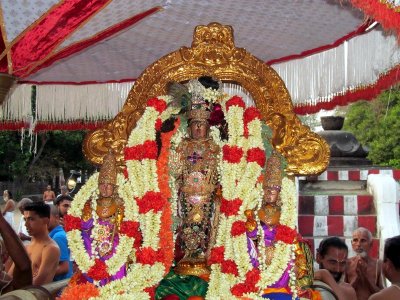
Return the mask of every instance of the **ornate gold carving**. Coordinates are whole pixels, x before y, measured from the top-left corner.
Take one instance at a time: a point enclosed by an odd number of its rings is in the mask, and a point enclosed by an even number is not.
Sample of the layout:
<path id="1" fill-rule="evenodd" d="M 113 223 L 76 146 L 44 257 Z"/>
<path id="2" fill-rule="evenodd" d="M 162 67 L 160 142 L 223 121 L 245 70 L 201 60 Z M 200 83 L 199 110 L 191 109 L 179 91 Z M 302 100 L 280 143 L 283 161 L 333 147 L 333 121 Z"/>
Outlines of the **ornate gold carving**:
<path id="1" fill-rule="evenodd" d="M 326 168 L 329 161 L 329 147 L 325 141 L 317 135 L 311 132 L 308 127 L 303 125 L 294 113 L 290 97 L 284 83 L 276 72 L 262 61 L 258 59 L 242 48 L 236 48 L 233 41 L 233 30 L 231 26 L 226 26 L 216 23 L 211 23 L 206 26 L 196 26 L 191 48 L 184 47 L 163 57 L 148 67 L 138 79 L 129 94 L 122 111 L 102 128 L 91 133 L 86 137 L 83 149 L 86 157 L 95 164 L 101 164 L 103 156 L 111 149 L 115 155 L 119 164 L 123 165 L 123 149 L 127 142 L 128 136 L 143 111 L 147 99 L 166 93 L 166 86 L 168 82 L 173 81 L 183 82 L 204 75 L 208 75 L 226 82 L 234 82 L 239 84 L 251 94 L 264 119 L 273 130 L 272 144 L 287 160 L 287 173 L 291 175 L 308 175 L 322 173 Z"/>

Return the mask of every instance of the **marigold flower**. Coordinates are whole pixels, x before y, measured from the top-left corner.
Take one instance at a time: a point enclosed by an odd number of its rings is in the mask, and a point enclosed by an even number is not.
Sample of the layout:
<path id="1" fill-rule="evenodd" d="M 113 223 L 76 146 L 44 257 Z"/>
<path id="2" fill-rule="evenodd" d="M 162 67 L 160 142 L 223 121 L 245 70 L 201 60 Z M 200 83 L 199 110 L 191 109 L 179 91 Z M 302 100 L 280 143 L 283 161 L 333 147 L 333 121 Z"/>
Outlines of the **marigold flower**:
<path id="1" fill-rule="evenodd" d="M 65 288 L 62 293 L 61 297 L 60 297 L 56 299 L 60 300 L 81 299 L 84 300 L 91 298 L 97 297 L 100 295 L 99 291 L 94 284 L 87 282 L 87 283 L 75 285 L 70 285 Z"/>

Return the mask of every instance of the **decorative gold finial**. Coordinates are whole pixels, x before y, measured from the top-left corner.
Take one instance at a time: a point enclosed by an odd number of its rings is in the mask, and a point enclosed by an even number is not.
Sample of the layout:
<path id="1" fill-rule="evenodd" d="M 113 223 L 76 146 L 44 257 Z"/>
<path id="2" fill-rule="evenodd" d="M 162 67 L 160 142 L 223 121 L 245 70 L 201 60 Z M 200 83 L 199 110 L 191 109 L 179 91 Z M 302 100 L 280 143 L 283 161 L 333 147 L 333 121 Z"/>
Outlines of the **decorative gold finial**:
<path id="1" fill-rule="evenodd" d="M 117 175 L 116 160 L 113 154 L 112 154 L 110 150 L 104 157 L 103 159 L 103 163 L 100 169 L 99 175 L 98 184 L 109 184 L 116 185 L 117 179 Z"/>
<path id="2" fill-rule="evenodd" d="M 281 160 L 277 152 L 273 151 L 271 155 L 268 159 L 266 163 L 266 172 L 263 183 L 263 189 L 267 188 L 274 189 L 278 191 L 282 190 L 281 189 L 282 177 Z"/>

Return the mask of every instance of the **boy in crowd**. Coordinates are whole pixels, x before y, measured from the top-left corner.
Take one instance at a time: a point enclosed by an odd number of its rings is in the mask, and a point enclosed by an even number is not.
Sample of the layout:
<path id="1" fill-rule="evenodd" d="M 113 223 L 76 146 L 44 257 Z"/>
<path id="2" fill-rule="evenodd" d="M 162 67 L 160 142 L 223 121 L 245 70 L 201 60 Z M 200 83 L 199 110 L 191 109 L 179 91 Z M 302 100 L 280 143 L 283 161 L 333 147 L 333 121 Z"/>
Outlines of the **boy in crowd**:
<path id="1" fill-rule="evenodd" d="M 56 272 L 59 263 L 60 253 L 59 247 L 57 245 L 49 236 L 48 227 L 50 219 L 50 206 L 42 202 L 34 202 L 26 205 L 24 208 L 24 214 L 25 224 L 28 232 L 31 237 L 31 243 L 26 248 L 29 257 L 31 261 L 32 273 L 32 283 L 35 285 L 43 285 L 52 282 Z M 15 264 L 9 269 L 9 274 L 12 274 Z"/>

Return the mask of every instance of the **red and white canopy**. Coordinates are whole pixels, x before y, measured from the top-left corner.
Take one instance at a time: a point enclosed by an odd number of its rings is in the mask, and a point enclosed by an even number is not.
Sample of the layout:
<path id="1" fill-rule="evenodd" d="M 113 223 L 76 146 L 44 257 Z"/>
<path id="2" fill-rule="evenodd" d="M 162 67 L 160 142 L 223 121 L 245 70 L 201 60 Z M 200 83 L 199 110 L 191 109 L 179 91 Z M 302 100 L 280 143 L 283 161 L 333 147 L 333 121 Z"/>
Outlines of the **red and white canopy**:
<path id="1" fill-rule="evenodd" d="M 2 42 L 0 46 L 0 72 L 16 76 L 20 82 L 1 109 L 2 120 L 25 121 L 32 113 L 30 87 L 37 84 L 36 115 L 32 118 L 39 122 L 69 121 L 80 120 L 92 121 L 110 118 L 118 112 L 133 82 L 147 66 L 164 55 L 184 46 L 190 47 L 194 26 L 216 22 L 233 26 L 236 46 L 244 48 L 273 67 L 284 79 L 298 113 L 311 113 L 323 108 L 327 109 L 361 98 L 372 98 L 381 90 L 398 81 L 397 71 L 400 60 L 400 52 L 396 36 L 400 24 L 396 1 L 362 0 L 340 0 L 250 0 L 245 2 L 230 0 L 201 1 L 187 0 L 152 0 L 142 1 L 120 0 L 98 0 L 94 1 L 78 0 L 4 0 L 0 2 Z M 365 17 L 363 10 L 395 33 L 391 34 L 374 25 L 374 19 Z"/>

